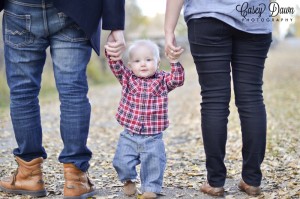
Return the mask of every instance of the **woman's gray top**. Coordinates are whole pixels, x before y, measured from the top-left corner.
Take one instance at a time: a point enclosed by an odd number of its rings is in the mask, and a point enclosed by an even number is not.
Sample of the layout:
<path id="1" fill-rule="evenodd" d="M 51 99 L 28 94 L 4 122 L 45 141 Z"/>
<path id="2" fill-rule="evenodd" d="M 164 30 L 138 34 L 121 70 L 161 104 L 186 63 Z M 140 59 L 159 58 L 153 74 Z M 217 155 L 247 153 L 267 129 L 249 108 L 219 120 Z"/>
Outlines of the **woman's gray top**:
<path id="1" fill-rule="evenodd" d="M 184 16 L 186 23 L 191 19 L 206 17 L 211 17 L 216 18 L 222 21 L 239 30 L 251 33 L 261 34 L 268 33 L 272 32 L 272 18 L 270 15 L 269 7 L 270 1 L 268 0 L 208 0 L 184 0 Z"/>

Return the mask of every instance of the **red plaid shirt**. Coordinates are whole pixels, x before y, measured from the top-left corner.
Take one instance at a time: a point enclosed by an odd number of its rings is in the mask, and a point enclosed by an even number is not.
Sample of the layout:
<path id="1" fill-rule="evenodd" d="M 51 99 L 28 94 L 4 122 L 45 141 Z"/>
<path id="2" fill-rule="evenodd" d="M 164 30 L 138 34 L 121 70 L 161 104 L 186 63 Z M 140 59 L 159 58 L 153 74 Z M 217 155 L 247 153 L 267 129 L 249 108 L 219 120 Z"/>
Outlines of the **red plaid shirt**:
<path id="1" fill-rule="evenodd" d="M 124 127 L 133 133 L 148 135 L 160 133 L 166 129 L 169 125 L 168 116 L 168 98 L 167 93 L 179 86 L 182 86 L 184 82 L 184 69 L 180 63 L 171 63 L 171 72 L 169 73 L 162 71 L 156 72 L 152 77 L 146 78 L 142 78 L 135 76 L 133 72 L 123 65 L 123 61 L 113 61 L 108 59 L 109 66 L 114 74 L 122 85 L 122 95 L 116 116 L 117 121 Z"/>

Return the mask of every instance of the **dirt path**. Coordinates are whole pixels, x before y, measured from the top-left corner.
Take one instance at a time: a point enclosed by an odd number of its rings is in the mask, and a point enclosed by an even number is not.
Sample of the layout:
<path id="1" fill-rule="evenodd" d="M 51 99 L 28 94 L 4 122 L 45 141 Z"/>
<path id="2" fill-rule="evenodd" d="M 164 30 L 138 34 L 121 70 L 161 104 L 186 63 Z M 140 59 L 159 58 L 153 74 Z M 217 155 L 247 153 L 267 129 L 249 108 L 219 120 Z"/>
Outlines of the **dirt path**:
<path id="1" fill-rule="evenodd" d="M 265 97 L 268 113 L 268 143 L 265 161 L 262 166 L 264 175 L 262 185 L 263 193 L 259 198 L 300 198 L 300 172 L 299 149 L 300 93 L 299 83 L 300 77 L 300 41 L 293 39 L 279 44 L 275 49 L 271 50 L 266 66 L 265 81 Z M 164 134 L 168 160 L 165 176 L 163 194 L 160 199 L 183 198 L 211 198 L 199 192 L 199 186 L 206 180 L 205 162 L 200 125 L 200 99 L 196 73 L 190 57 L 184 63 L 187 75 L 185 85 L 170 93 L 169 113 L 170 117 L 170 126 Z M 122 129 L 114 118 L 120 96 L 120 88 L 118 84 L 91 88 L 89 94 L 92 107 L 92 117 L 88 145 L 93 152 L 93 156 L 89 173 L 99 190 L 99 194 L 96 198 L 126 198 L 121 191 L 121 185 L 111 164 L 119 133 Z M 44 139 L 44 145 L 48 153 L 48 158 L 44 164 L 45 181 L 49 194 L 47 198 L 62 198 L 63 179 L 62 170 L 62 165 L 58 163 L 57 158 L 62 146 L 59 131 L 59 104 L 56 96 L 53 102 L 41 105 Z M 226 191 L 226 198 L 249 198 L 244 194 L 237 189 L 237 184 L 240 178 L 241 164 L 241 140 L 238 116 L 233 102 L 232 101 L 230 120 L 228 128 L 228 137 L 226 163 L 228 174 L 225 187 Z M 1 117 L 0 124 L 0 178 L 11 172 L 16 166 L 11 153 L 12 149 L 16 146 L 13 135 L 13 131 L 8 117 Z M 31 198 L 0 193 L 0 198 Z"/>

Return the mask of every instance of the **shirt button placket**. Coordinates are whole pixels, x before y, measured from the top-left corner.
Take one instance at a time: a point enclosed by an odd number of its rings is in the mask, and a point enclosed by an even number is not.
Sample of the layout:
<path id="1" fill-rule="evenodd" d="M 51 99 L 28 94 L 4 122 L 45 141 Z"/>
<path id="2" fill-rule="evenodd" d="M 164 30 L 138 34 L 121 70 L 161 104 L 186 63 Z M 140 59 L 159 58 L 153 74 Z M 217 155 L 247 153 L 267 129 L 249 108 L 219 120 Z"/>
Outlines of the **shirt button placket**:
<path id="1" fill-rule="evenodd" d="M 142 83 L 143 87 L 142 92 L 141 98 L 142 96 L 142 103 L 141 105 L 142 109 L 141 113 L 140 120 L 143 124 L 142 125 L 141 131 L 144 131 L 145 130 L 144 123 L 146 110 L 146 106 L 147 92 L 147 83 L 146 81 Z"/>

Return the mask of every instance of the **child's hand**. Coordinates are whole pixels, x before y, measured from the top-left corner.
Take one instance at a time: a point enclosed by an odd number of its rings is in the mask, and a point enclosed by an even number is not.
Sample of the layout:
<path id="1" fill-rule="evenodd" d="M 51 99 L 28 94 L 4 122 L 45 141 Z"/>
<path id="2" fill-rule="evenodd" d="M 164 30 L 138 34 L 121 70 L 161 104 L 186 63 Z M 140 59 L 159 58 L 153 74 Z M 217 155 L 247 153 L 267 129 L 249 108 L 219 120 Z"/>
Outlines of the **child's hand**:
<path id="1" fill-rule="evenodd" d="M 170 52 L 165 52 L 165 54 L 170 63 L 177 63 L 179 58 L 183 52 L 185 50 L 181 47 L 179 46 L 174 49 L 176 50 L 170 50 Z"/>
<path id="2" fill-rule="evenodd" d="M 114 61 L 117 61 L 122 59 L 122 55 L 125 49 L 125 41 L 124 37 L 123 32 L 122 30 L 114 30 L 116 31 L 111 31 L 111 32 L 108 37 L 106 45 L 104 46 L 108 56 L 109 54 L 110 59 Z"/>

